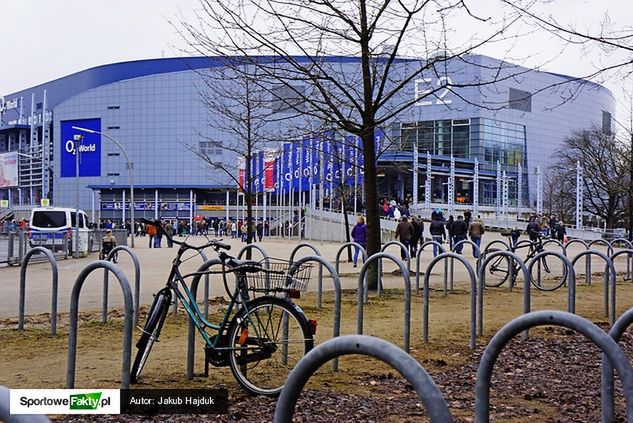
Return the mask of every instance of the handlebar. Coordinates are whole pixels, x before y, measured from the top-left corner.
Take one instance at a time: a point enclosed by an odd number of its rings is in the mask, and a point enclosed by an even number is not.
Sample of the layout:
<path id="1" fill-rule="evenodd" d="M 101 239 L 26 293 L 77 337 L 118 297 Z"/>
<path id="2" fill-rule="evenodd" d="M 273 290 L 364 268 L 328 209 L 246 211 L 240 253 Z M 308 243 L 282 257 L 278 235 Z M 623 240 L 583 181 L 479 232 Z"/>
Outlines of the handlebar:
<path id="1" fill-rule="evenodd" d="M 157 231 L 161 232 L 165 236 L 172 242 L 178 245 L 183 246 L 190 249 L 194 249 L 199 251 L 210 246 L 214 248 L 217 252 L 221 249 L 228 250 L 232 249 L 230 245 L 219 240 L 211 240 L 207 243 L 201 246 L 195 246 L 188 244 L 184 241 L 180 241 L 176 240 L 166 232 L 160 220 L 150 220 L 145 218 L 141 218 L 140 222 L 144 224 L 149 225 L 155 226 Z"/>

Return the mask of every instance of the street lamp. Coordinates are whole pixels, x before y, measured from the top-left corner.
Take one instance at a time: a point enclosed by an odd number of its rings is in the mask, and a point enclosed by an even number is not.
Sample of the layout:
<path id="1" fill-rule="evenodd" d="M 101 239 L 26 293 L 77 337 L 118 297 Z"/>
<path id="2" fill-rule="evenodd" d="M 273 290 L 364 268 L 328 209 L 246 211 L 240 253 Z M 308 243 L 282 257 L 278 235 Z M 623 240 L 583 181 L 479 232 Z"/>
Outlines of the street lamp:
<path id="1" fill-rule="evenodd" d="M 84 132 L 88 133 L 101 135 L 107 138 L 117 145 L 124 155 L 127 162 L 127 166 L 130 174 L 130 190 L 131 212 L 131 247 L 134 248 L 135 246 L 135 216 L 134 212 L 135 208 L 134 199 L 134 179 L 133 168 L 126 151 L 122 145 L 116 140 L 112 137 L 104 133 L 94 130 L 82 127 L 72 126 L 73 129 Z M 123 208 L 125 208 L 125 204 L 123 204 Z M 125 226 L 125 222 L 123 222 L 124 228 Z"/>

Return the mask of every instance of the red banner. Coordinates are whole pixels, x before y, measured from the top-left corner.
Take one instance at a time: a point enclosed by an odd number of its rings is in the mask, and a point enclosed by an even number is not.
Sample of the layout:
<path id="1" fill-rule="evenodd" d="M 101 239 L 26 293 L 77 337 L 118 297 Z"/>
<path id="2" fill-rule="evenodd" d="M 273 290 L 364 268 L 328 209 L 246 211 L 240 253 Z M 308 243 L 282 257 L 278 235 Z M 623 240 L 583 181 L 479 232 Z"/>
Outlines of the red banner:
<path id="1" fill-rule="evenodd" d="M 274 181 L 275 159 L 275 150 L 268 150 L 265 152 L 264 165 L 264 178 L 265 176 L 264 185 L 264 189 L 267 191 L 274 191 Z"/>

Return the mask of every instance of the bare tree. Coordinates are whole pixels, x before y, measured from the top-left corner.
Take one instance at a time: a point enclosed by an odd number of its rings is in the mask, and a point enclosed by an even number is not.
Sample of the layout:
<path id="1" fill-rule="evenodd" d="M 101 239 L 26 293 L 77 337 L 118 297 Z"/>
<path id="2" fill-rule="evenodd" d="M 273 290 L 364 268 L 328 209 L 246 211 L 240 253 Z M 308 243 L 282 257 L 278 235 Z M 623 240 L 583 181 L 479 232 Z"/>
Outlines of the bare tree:
<path id="1" fill-rule="evenodd" d="M 268 147 L 278 148 L 277 142 L 272 143 L 269 121 L 271 103 L 269 94 L 260 88 L 252 79 L 244 77 L 240 67 L 246 65 L 240 61 L 232 58 L 223 58 L 222 62 L 223 66 L 199 71 L 204 85 L 199 90 L 200 99 L 210 112 L 208 122 L 210 131 L 206 134 L 199 134 L 204 141 L 185 146 L 213 169 L 222 171 L 226 178 L 233 181 L 243 192 L 246 206 L 246 215 L 247 243 L 251 244 L 254 237 L 253 207 L 265 171 L 264 166 L 253 166 L 257 155 Z M 244 176 L 240 177 L 240 166 L 244 166 Z"/>
<path id="2" fill-rule="evenodd" d="M 543 185 L 543 207 L 546 213 L 550 215 L 555 215 L 560 221 L 569 223 L 574 220 L 575 202 L 575 198 L 569 194 L 575 192 L 575 186 L 576 180 L 574 172 L 570 172 L 569 169 L 551 168 L 545 174 L 546 176 Z"/>
<path id="3" fill-rule="evenodd" d="M 351 2 L 328 0 L 229 0 L 221 1 L 201 0 L 197 22 L 180 22 L 176 25 L 195 51 L 206 56 L 238 56 L 249 62 L 245 75 L 255 68 L 260 76 L 260 87 L 268 90 L 272 98 L 284 102 L 299 115 L 308 115 L 321 122 L 328 122 L 342 131 L 361 137 L 364 160 L 364 187 L 369 255 L 380 251 L 380 225 L 378 205 L 376 152 L 373 133 L 377 127 L 385 126 L 402 112 L 422 101 L 441 102 L 448 91 L 459 97 L 459 88 L 485 85 L 502 77 L 503 72 L 488 68 L 491 79 L 479 78 L 461 81 L 451 79 L 448 75 L 448 63 L 452 61 L 469 61 L 468 53 L 485 44 L 503 39 L 516 18 L 507 14 L 495 19 L 478 17 L 463 0 L 359 0 Z M 346 68 L 346 61 L 339 60 L 337 56 L 354 57 L 353 66 Z M 467 35 L 452 28 L 466 28 L 470 29 Z M 372 286 L 376 278 L 370 277 Z"/>
<path id="4" fill-rule="evenodd" d="M 588 212 L 605 220 L 609 229 L 615 228 L 624 216 L 628 187 L 622 183 L 622 176 L 626 177 L 631 152 L 626 146 L 619 142 L 613 133 L 595 129 L 577 132 L 564 140 L 564 144 L 556 156 L 556 164 L 552 167 L 555 175 L 559 175 L 567 189 L 571 188 L 570 180 L 575 180 L 576 162 L 579 161 L 584 170 L 584 207 Z"/>
<path id="5" fill-rule="evenodd" d="M 587 53 L 598 50 L 600 54 L 600 64 L 589 74 L 582 78 L 607 78 L 620 77 L 623 88 L 633 72 L 633 28 L 629 25 L 615 25 L 612 17 L 606 15 L 593 26 L 582 26 L 566 21 L 566 15 L 557 16 L 548 12 L 546 7 L 534 7 L 555 3 L 544 0 L 502 0 L 502 2 L 515 9 L 529 26 L 535 26 L 552 34 L 568 45 L 578 46 Z M 629 239 L 633 241 L 633 161 L 629 154 L 628 167 L 625 173 L 620 174 L 620 183 L 626 183 L 626 193 L 628 198 L 626 215 Z M 623 125 L 628 136 L 621 140 L 623 144 L 628 144 L 629 151 L 633 151 L 633 119 L 627 128 Z"/>

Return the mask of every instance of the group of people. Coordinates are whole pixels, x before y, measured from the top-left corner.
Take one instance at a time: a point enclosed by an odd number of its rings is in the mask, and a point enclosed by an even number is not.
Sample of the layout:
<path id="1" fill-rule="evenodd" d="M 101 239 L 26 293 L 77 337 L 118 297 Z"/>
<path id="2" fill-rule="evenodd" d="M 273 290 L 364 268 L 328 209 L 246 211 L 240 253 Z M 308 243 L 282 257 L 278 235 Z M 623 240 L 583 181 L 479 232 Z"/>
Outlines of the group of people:
<path id="1" fill-rule="evenodd" d="M 526 231 L 531 240 L 534 241 L 538 240 L 539 235 L 556 239 L 562 243 L 565 243 L 566 239 L 566 229 L 564 223 L 558 220 L 556 216 L 551 216 L 538 214 L 531 217 L 527 226 Z"/>
<path id="2" fill-rule="evenodd" d="M 395 197 L 388 201 L 385 197 L 381 201 L 379 208 L 382 216 L 385 217 L 392 218 L 399 221 L 403 217 L 410 217 L 410 213 L 407 202 L 398 201 Z"/>

